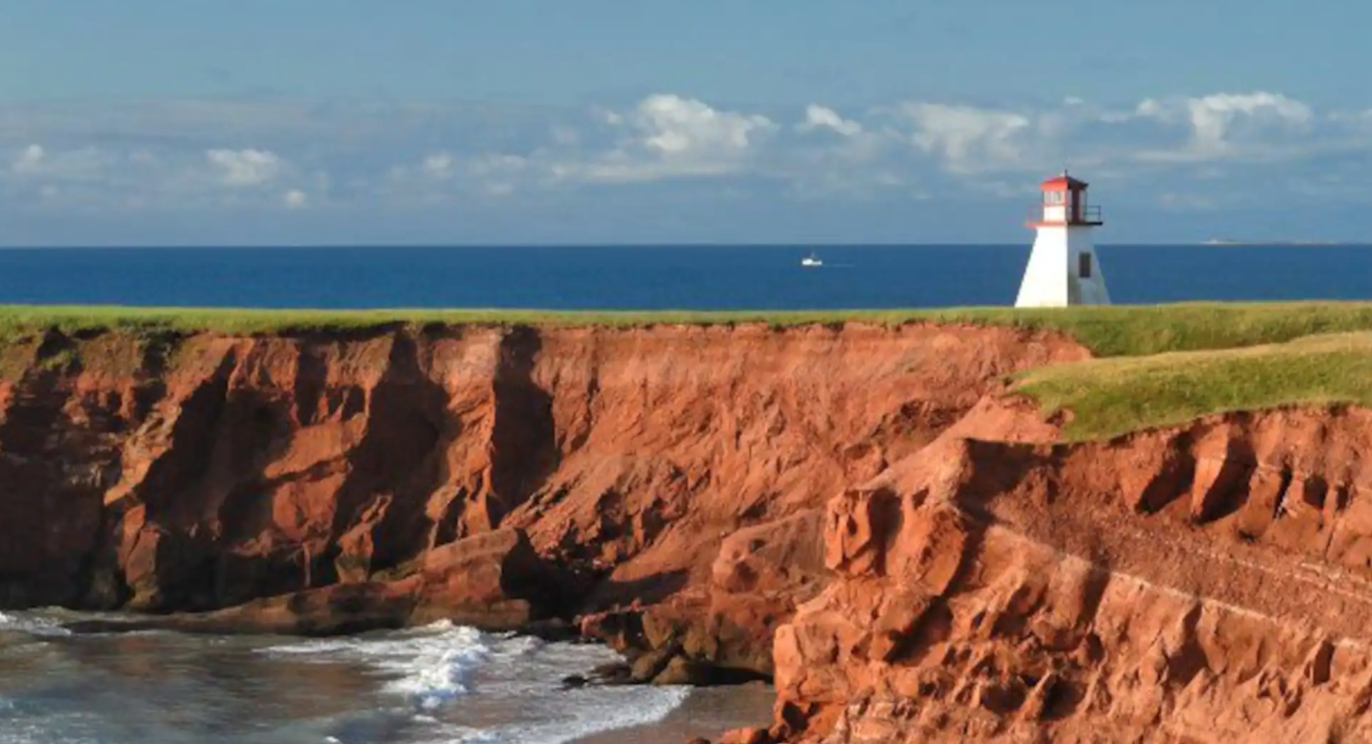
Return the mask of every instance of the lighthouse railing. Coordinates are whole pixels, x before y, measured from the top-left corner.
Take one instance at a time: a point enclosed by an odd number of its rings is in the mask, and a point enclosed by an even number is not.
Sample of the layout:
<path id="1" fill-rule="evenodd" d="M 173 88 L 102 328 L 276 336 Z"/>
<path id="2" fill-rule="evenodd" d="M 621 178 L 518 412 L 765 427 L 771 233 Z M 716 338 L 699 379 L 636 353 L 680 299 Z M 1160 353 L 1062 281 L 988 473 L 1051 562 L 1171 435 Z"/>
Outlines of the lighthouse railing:
<path id="1" fill-rule="evenodd" d="M 1078 216 L 1060 216 L 1052 220 L 1046 220 L 1043 206 L 1037 205 L 1029 209 L 1026 222 L 1030 224 L 1080 224 L 1103 223 L 1102 210 L 1099 205 L 1083 205 Z"/>

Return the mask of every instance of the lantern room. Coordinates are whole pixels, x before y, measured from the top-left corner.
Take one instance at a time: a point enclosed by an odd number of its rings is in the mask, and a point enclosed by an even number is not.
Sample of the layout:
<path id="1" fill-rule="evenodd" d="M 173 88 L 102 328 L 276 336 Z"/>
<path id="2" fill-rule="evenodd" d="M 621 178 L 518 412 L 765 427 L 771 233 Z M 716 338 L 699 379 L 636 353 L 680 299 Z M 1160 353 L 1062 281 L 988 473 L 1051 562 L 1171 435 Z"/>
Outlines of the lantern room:
<path id="1" fill-rule="evenodd" d="M 1042 201 L 1041 215 L 1030 224 L 1035 227 L 1047 225 L 1098 226 L 1102 224 L 1100 207 L 1089 205 L 1087 199 L 1088 183 L 1070 176 L 1065 170 L 1061 175 L 1041 182 Z"/>

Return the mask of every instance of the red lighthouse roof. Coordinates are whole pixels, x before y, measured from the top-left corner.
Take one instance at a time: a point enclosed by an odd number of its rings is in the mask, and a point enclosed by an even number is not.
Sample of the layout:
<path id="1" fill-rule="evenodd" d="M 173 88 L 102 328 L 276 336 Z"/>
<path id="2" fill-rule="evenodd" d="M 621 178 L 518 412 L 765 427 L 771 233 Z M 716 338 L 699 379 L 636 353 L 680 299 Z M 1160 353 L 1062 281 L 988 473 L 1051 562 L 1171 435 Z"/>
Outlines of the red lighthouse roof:
<path id="1" fill-rule="evenodd" d="M 1046 191 L 1060 191 L 1071 190 L 1075 191 L 1087 188 L 1088 183 L 1072 177 L 1065 171 L 1060 175 L 1046 180 L 1041 183 L 1041 190 Z"/>

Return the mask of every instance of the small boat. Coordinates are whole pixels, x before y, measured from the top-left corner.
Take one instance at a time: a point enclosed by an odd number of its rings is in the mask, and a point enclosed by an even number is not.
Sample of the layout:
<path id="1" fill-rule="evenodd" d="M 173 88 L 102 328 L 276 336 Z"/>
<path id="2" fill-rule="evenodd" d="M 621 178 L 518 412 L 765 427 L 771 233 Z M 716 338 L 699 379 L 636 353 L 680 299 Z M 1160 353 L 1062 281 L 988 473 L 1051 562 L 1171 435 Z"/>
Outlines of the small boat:
<path id="1" fill-rule="evenodd" d="M 813 251 L 810 255 L 801 260 L 801 265 L 805 267 L 818 267 L 823 265 L 823 263 Z"/>

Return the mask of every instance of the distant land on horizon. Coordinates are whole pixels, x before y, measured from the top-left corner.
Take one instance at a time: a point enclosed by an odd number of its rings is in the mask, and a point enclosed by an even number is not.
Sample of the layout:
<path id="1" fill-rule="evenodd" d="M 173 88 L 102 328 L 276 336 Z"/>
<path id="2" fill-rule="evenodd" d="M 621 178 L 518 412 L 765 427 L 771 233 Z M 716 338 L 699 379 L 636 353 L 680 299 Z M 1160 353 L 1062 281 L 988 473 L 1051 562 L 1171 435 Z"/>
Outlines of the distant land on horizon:
<path id="1" fill-rule="evenodd" d="M 1282 246 L 1286 247 L 1305 246 L 1339 246 L 1362 245 L 1363 243 L 1349 241 L 1323 240 L 1247 240 L 1224 238 L 1212 238 L 1201 242 L 1200 245 L 1247 246 Z"/>

